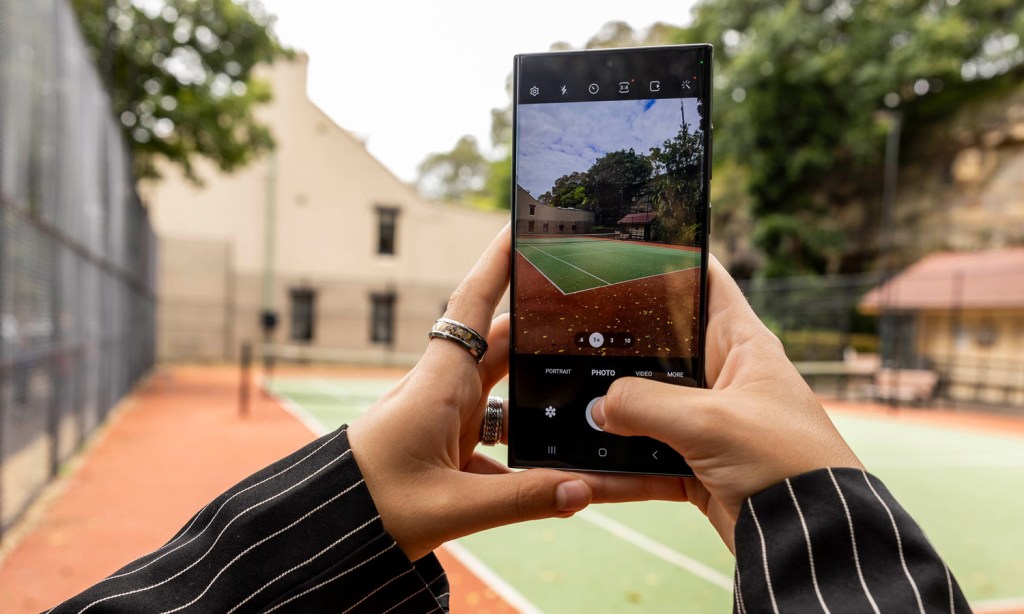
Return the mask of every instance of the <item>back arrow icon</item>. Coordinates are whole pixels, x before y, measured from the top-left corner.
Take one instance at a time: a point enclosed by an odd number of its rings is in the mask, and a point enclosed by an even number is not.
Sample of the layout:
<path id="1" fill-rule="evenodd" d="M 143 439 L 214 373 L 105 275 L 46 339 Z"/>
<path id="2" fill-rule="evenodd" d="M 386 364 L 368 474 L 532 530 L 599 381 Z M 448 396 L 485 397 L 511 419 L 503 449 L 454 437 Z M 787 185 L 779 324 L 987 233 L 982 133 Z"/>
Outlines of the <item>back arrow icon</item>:
<path id="1" fill-rule="evenodd" d="M 658 452 L 659 451 L 654 451 L 652 454 L 654 460 L 658 460 L 657 456 Z"/>

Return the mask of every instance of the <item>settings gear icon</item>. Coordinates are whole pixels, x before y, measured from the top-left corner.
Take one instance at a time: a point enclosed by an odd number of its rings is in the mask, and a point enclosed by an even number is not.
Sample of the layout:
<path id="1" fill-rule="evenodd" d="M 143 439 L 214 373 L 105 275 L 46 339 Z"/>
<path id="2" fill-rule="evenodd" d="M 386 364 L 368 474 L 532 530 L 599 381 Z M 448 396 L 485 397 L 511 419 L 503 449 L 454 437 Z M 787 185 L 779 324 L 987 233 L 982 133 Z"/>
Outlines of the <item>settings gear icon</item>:
<path id="1" fill-rule="evenodd" d="M 531 96 L 535 96 L 539 95 L 540 91 L 539 87 L 535 85 L 530 88 L 530 92 Z"/>
<path id="2" fill-rule="evenodd" d="M 554 418 L 555 417 L 557 412 L 556 408 L 552 406 L 547 406 L 549 407 L 545 408 L 545 413 L 546 417 L 550 418 Z"/>

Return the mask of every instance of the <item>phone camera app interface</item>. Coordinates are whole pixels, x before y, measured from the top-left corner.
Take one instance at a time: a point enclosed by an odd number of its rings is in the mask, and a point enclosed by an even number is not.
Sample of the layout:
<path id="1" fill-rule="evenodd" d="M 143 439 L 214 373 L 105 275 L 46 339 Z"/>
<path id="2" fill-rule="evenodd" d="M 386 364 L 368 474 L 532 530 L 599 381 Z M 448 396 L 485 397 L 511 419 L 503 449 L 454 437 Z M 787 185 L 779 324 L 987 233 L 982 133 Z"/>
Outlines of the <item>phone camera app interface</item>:
<path id="1" fill-rule="evenodd" d="M 515 262 L 513 268 L 513 383 L 518 425 L 551 433 L 531 445 L 516 446 L 516 457 L 583 468 L 613 468 L 625 454 L 653 473 L 685 471 L 685 465 L 674 453 L 643 437 L 629 445 L 597 428 L 589 413 L 593 404 L 619 376 L 643 377 L 684 385 L 699 385 L 702 298 L 707 228 L 706 162 L 707 125 L 702 52 L 675 49 L 657 56 L 625 52 L 609 67 L 582 54 L 523 56 L 519 64 L 515 140 Z M 544 87 L 556 81 L 567 87 Z"/>

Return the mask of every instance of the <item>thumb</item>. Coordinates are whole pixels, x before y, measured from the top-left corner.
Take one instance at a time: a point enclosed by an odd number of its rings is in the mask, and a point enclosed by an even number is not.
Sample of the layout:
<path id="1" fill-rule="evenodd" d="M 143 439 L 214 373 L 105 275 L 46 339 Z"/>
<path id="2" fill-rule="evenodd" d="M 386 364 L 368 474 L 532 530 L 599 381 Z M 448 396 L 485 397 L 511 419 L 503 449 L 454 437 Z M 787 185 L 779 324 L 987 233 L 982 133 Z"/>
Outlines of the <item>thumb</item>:
<path id="1" fill-rule="evenodd" d="M 574 474 L 540 468 L 509 473 L 484 475 L 468 473 L 457 474 L 464 483 L 454 490 L 460 493 L 460 504 L 452 511 L 453 515 L 462 516 L 453 524 L 463 527 L 466 534 L 523 521 L 553 517 L 568 517 L 589 505 L 593 498 L 593 493 L 589 485 Z"/>
<path id="2" fill-rule="evenodd" d="M 624 378 L 615 381 L 603 398 L 596 403 L 592 410 L 592 416 L 596 424 L 609 433 L 626 436 L 648 436 L 668 444 L 682 454 L 693 436 L 703 433 L 708 421 L 711 398 L 707 390 L 635 378 Z"/>

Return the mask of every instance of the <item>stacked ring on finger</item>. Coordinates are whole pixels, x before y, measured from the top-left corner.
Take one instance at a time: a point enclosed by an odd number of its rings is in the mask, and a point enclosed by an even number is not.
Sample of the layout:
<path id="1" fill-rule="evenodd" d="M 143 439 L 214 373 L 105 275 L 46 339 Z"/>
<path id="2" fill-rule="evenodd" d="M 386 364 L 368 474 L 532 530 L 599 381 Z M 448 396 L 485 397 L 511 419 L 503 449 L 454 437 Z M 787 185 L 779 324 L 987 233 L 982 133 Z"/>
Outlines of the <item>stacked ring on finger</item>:
<path id="1" fill-rule="evenodd" d="M 481 444 L 488 446 L 495 446 L 501 439 L 503 427 L 503 408 L 504 402 L 502 397 L 488 397 L 484 413 L 484 417 L 481 429 Z"/>
<path id="2" fill-rule="evenodd" d="M 456 342 L 464 347 L 478 362 L 482 361 L 489 345 L 480 333 L 460 322 L 447 318 L 442 317 L 436 321 L 429 334 L 429 338 L 441 338 Z"/>

